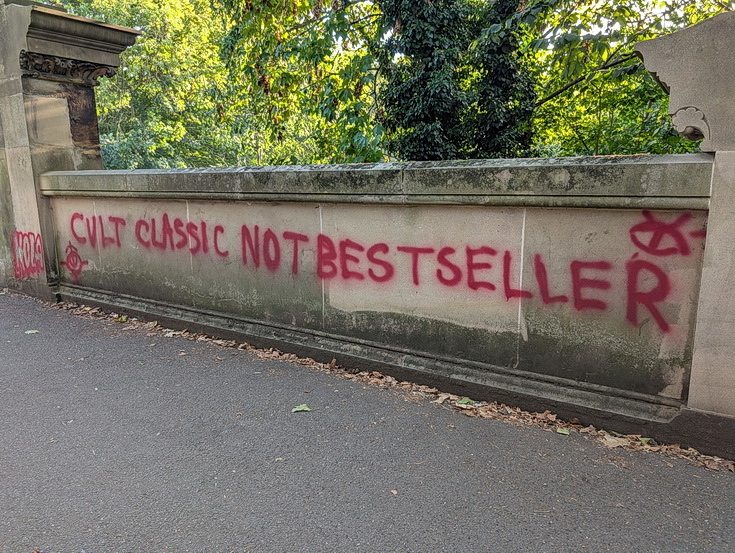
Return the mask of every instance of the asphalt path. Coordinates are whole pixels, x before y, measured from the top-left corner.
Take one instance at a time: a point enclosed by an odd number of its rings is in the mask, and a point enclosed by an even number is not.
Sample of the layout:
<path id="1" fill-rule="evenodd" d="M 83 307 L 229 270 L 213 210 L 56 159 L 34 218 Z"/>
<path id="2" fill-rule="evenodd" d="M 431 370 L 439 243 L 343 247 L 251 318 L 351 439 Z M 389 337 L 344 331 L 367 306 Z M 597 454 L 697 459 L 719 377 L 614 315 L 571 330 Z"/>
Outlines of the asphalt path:
<path id="1" fill-rule="evenodd" d="M 0 553 L 208 552 L 300 553 L 659 552 L 735 552 L 735 474 L 708 470 L 656 453 L 610 449 L 574 431 L 569 437 L 533 427 L 468 417 L 444 406 L 286 361 L 260 358 L 252 352 L 152 332 L 107 320 L 76 316 L 24 297 L 0 294 Z M 306 403 L 311 412 L 291 412 Z"/>

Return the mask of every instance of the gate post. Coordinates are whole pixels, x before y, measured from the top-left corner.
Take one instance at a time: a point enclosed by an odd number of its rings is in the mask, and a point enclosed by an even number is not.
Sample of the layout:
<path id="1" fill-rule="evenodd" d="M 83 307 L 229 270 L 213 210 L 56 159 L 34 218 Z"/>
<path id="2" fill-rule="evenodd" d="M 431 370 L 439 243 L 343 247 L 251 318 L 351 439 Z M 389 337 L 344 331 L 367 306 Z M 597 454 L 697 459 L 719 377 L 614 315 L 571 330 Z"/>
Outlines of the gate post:
<path id="1" fill-rule="evenodd" d="M 102 23 L 69 14 L 62 10 L 26 0 L 0 0 L 0 286 L 51 299 L 58 275 L 51 214 L 48 203 L 39 193 L 39 177 L 46 172 L 56 170 L 102 169 L 94 89 L 100 78 L 113 76 L 120 64 L 119 54 L 133 44 L 139 33 L 131 29 Z"/>

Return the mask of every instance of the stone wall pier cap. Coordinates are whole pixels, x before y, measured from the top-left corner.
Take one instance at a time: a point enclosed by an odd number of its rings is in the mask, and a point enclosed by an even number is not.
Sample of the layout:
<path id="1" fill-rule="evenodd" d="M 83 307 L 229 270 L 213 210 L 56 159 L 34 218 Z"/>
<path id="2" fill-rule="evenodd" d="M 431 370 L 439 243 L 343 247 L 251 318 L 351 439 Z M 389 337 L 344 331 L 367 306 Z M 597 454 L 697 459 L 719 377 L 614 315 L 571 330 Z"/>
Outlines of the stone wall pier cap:
<path id="1" fill-rule="evenodd" d="M 702 152 L 735 151 L 735 104 L 733 92 L 735 85 L 735 12 L 727 12 L 671 34 L 638 43 L 635 50 L 642 58 L 646 67 L 670 95 L 669 111 L 675 128 L 682 135 L 693 140 L 704 139 L 701 145 Z"/>
<path id="2" fill-rule="evenodd" d="M 65 9 L 25 0 L 3 0 L 0 4 L 13 13 L 8 12 L 6 18 L 11 19 L 16 18 L 15 22 L 28 24 L 26 36 L 11 46 L 49 58 L 56 58 L 116 68 L 120 65 L 119 54 L 134 43 L 140 33 L 132 29 L 96 21 L 66 13 Z"/>

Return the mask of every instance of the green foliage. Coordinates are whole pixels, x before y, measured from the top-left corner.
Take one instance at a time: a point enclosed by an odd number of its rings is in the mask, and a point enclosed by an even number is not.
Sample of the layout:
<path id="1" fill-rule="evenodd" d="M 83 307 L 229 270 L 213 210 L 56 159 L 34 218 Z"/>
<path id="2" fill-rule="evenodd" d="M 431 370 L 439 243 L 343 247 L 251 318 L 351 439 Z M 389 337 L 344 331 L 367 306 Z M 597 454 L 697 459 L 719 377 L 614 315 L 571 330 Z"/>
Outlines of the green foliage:
<path id="1" fill-rule="evenodd" d="M 534 118 L 537 151 L 542 155 L 579 155 L 689 152 L 697 145 L 677 135 L 666 113 L 668 98 L 648 74 L 633 51 L 634 44 L 701 21 L 719 12 L 732 9 L 734 3 L 710 0 L 539 0 L 528 4 L 505 23 L 509 27 L 520 22 L 523 26 L 524 49 L 535 56 L 534 71 L 540 99 Z"/>
<path id="2" fill-rule="evenodd" d="M 103 156 L 109 168 L 118 168 L 380 161 L 388 154 L 400 159 L 436 159 L 534 155 L 578 155 L 687 152 L 697 145 L 675 134 L 666 113 L 668 99 L 633 53 L 633 44 L 695 23 L 735 6 L 733 0 L 248 0 L 50 0 L 77 14 L 139 29 L 144 34 L 123 56 L 119 74 L 97 88 Z"/>
<path id="3" fill-rule="evenodd" d="M 224 23 L 214 14 L 208 0 L 88 0 L 84 2 L 59 0 L 56 2 L 76 14 L 135 28 L 143 33 L 136 43 L 123 54 L 120 70 L 114 78 L 102 80 L 97 92 L 103 158 L 108 168 L 158 168 L 236 164 L 249 161 L 240 154 L 248 143 L 243 136 L 235 132 L 231 89 L 225 68 L 219 57 L 219 45 L 224 34 Z"/>
<path id="4" fill-rule="evenodd" d="M 370 1 L 280 0 L 220 0 L 232 23 L 223 43 L 223 52 L 229 64 L 231 78 L 242 83 L 238 95 L 238 108 L 256 120 L 255 131 L 266 148 L 264 161 L 268 163 L 296 162 L 307 163 L 378 161 L 384 157 L 380 144 L 382 129 L 375 122 L 375 72 L 368 44 L 375 33 L 378 15 L 376 6 Z"/>
<path id="5" fill-rule="evenodd" d="M 380 94 L 381 120 L 386 130 L 388 150 L 398 158 L 415 160 L 519 156 L 527 150 L 531 138 L 529 121 L 535 99 L 531 80 L 517 56 L 518 44 L 514 28 L 508 29 L 501 35 L 496 31 L 517 9 L 517 0 L 502 0 L 492 3 L 469 0 L 438 0 L 418 3 L 411 0 L 382 0 L 382 33 L 387 37 L 381 44 L 378 57 L 384 82 Z"/>
<path id="6" fill-rule="evenodd" d="M 516 55 L 517 39 L 512 30 L 501 37 L 488 28 L 507 19 L 517 9 L 517 1 L 440 0 L 419 3 L 409 0 L 353 1 L 291 0 L 221 0 L 233 22 L 224 47 L 233 77 L 244 79 L 240 106 L 260 116 L 262 141 L 278 146 L 297 140 L 308 162 L 374 161 L 384 158 L 382 135 L 386 129 L 385 146 L 394 157 L 417 160 L 520 155 L 530 145 L 530 115 L 534 97 L 531 82 Z M 305 129 L 312 134 L 302 139 L 291 131 L 296 127 Z"/>
<path id="7" fill-rule="evenodd" d="M 638 71 L 634 74 L 616 77 L 612 75 L 583 82 L 565 95 L 539 106 L 535 114 L 537 147 L 541 155 L 563 156 L 586 155 L 604 155 L 685 153 L 696 150 L 698 144 L 679 136 L 673 128 L 667 113 L 668 97 L 648 74 Z"/>

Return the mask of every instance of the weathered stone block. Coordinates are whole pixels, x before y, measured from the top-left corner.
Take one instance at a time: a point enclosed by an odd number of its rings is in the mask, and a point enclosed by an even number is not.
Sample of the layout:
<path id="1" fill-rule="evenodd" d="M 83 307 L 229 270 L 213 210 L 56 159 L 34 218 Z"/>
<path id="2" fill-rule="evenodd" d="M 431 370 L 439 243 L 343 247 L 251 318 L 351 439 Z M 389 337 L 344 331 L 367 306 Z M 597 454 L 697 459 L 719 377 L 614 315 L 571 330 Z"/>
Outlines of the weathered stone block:
<path id="1" fill-rule="evenodd" d="M 706 20 L 698 24 L 658 38 L 641 42 L 636 45 L 636 50 L 643 59 L 646 67 L 670 94 L 669 111 L 675 128 L 684 136 L 693 140 L 704 139 L 700 147 L 704 152 L 735 151 L 735 107 L 732 100 L 732 91 L 735 87 L 735 58 L 732 54 L 735 44 L 735 12 L 726 12 Z"/>
<path id="2" fill-rule="evenodd" d="M 697 319 L 697 331 L 694 346 L 689 406 L 705 411 L 735 415 L 735 371 L 733 363 L 735 356 L 735 297 L 732 292 L 735 281 L 735 248 L 732 243 L 735 232 L 735 188 L 733 182 L 735 171 L 735 152 L 719 152 L 715 158 L 712 198 L 707 235 L 707 245 L 704 256 Z"/>
<path id="3" fill-rule="evenodd" d="M 93 88 L 100 77 L 113 75 L 119 62 L 119 53 L 133 43 L 139 32 L 90 20 L 32 2 L 3 2 L 0 6 L 0 119 L 7 162 L 8 190 L 4 191 L 2 202 L 12 206 L 12 216 L 3 220 L 4 236 L 39 237 L 38 243 L 43 250 L 39 260 L 35 254 L 12 258 L 17 268 L 22 258 L 24 268 L 13 271 L 12 286 L 36 294 L 40 289 L 50 296 L 49 284 L 54 285 L 56 277 L 56 252 L 51 239 L 44 242 L 42 237 L 52 237 L 53 230 L 45 200 L 38 193 L 38 182 L 41 174 L 50 170 L 96 169 L 102 168 Z M 10 260 L 5 249 L 3 264 L 7 266 Z"/>

